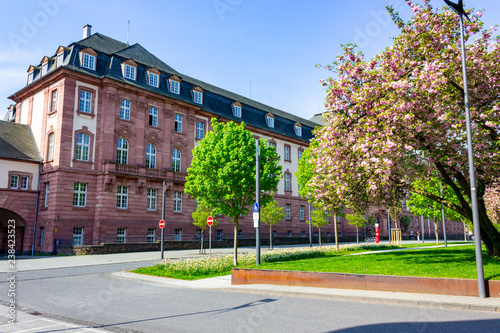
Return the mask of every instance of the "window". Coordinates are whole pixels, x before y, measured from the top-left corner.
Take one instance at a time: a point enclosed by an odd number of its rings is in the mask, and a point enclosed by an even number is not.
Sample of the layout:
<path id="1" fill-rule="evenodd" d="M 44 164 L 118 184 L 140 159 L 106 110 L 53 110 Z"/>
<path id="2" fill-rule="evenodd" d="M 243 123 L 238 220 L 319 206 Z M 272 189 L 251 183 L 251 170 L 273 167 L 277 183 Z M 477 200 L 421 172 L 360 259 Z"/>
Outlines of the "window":
<path id="1" fill-rule="evenodd" d="M 149 85 L 154 87 L 158 87 L 159 77 L 157 74 L 153 73 L 149 73 L 149 78 L 148 83 Z"/>
<path id="2" fill-rule="evenodd" d="M 132 66 L 128 64 L 125 64 L 125 78 L 133 80 L 137 79 L 136 78 L 136 67 Z"/>
<path id="3" fill-rule="evenodd" d="M 274 117 L 269 115 L 267 115 L 266 118 L 266 123 L 268 127 L 273 128 L 274 128 Z"/>
<path id="4" fill-rule="evenodd" d="M 28 190 L 28 186 L 29 180 L 28 176 L 22 176 L 21 179 L 20 189 L 23 190 Z"/>
<path id="5" fill-rule="evenodd" d="M 40 227 L 40 241 L 39 246 L 43 246 L 44 238 L 44 227 Z"/>
<path id="6" fill-rule="evenodd" d="M 284 177 L 285 191 L 291 191 L 291 180 L 290 182 L 291 177 L 290 173 L 284 173 Z"/>
<path id="7" fill-rule="evenodd" d="M 57 54 L 56 65 L 56 67 L 61 67 L 63 65 L 64 59 L 64 52 L 60 52 L 62 53 Z"/>
<path id="8" fill-rule="evenodd" d="M 120 113 L 120 119 L 129 120 L 130 120 L 130 108 L 131 104 L 130 100 L 122 99 L 121 98 Z"/>
<path id="9" fill-rule="evenodd" d="M 222 230 L 217 230 L 216 233 L 216 240 L 220 241 L 221 239 L 222 241 Z"/>
<path id="10" fill-rule="evenodd" d="M 147 194 L 147 210 L 156 210 L 157 191 L 156 189 L 148 189 Z"/>
<path id="11" fill-rule="evenodd" d="M 48 70 L 48 62 L 47 62 L 43 64 L 42 63 L 42 67 L 41 74 L 42 76 L 46 75 Z"/>
<path id="12" fill-rule="evenodd" d="M 149 144 L 147 145 L 146 156 L 146 167 L 149 168 L 156 168 L 156 148 L 153 144 Z"/>
<path id="13" fill-rule="evenodd" d="M 269 142 L 269 146 L 275 148 L 276 148 L 276 143 L 274 142 Z"/>
<path id="14" fill-rule="evenodd" d="M 286 214 L 286 218 L 288 221 L 291 217 L 291 204 L 286 204 L 286 208 L 285 210 Z"/>
<path id="15" fill-rule="evenodd" d="M 241 118 L 241 106 L 237 105 L 232 104 L 234 105 L 232 105 L 233 111 L 233 113 L 234 117 Z"/>
<path id="16" fill-rule="evenodd" d="M 193 98 L 194 102 L 199 104 L 203 104 L 203 93 L 199 91 L 193 90 Z"/>
<path id="17" fill-rule="evenodd" d="M 196 133 L 196 139 L 198 139 L 200 140 L 204 138 L 204 122 L 199 121 L 197 122 Z"/>
<path id="18" fill-rule="evenodd" d="M 127 209 L 128 205 L 128 186 L 123 186 L 119 185 L 117 188 L 117 208 L 122 209 Z"/>
<path id="19" fill-rule="evenodd" d="M 158 125 L 158 108 L 154 107 L 150 107 L 149 110 L 149 125 L 155 127 L 159 126 Z"/>
<path id="20" fill-rule="evenodd" d="M 83 53 L 83 67 L 88 69 L 95 70 L 95 56 L 85 53 Z"/>
<path id="21" fill-rule="evenodd" d="M 29 73 L 28 76 L 28 84 L 31 84 L 33 82 L 34 78 L 34 73 L 33 71 Z"/>
<path id="22" fill-rule="evenodd" d="M 174 240 L 179 241 L 181 240 L 182 230 L 183 229 L 175 229 L 174 232 Z"/>
<path id="23" fill-rule="evenodd" d="M 126 228 L 117 228 L 117 243 L 125 243 L 126 241 Z"/>
<path id="24" fill-rule="evenodd" d="M 201 239 L 201 230 L 197 230 L 196 233 L 196 239 L 199 240 Z"/>
<path id="25" fill-rule="evenodd" d="M 242 230 L 238 230 L 237 233 L 237 238 L 242 238 Z"/>
<path id="26" fill-rule="evenodd" d="M 117 142 L 117 163 L 120 164 L 127 164 L 128 162 L 128 141 L 123 138 L 119 138 Z"/>
<path id="27" fill-rule="evenodd" d="M 299 161 L 302 157 L 303 153 L 303 149 L 299 148 L 298 151 L 298 159 Z"/>
<path id="28" fill-rule="evenodd" d="M 171 93 L 178 94 L 180 93 L 180 82 L 172 79 L 169 79 L 169 84 L 170 88 L 169 90 Z"/>
<path id="29" fill-rule="evenodd" d="M 55 112 L 57 107 L 57 90 L 53 90 L 52 92 L 51 99 L 51 105 L 50 112 Z"/>
<path id="30" fill-rule="evenodd" d="M 294 130 L 296 135 L 298 136 L 302 136 L 302 127 L 301 125 L 297 123 L 297 124 L 294 125 Z"/>
<path id="31" fill-rule="evenodd" d="M 49 201 L 49 184 L 47 181 L 45 188 L 45 194 L 44 207 L 48 207 Z"/>
<path id="32" fill-rule="evenodd" d="M 80 96 L 79 111 L 82 112 L 87 113 L 91 113 L 91 107 L 92 97 L 92 93 L 88 91 L 82 90 L 80 92 Z"/>
<path id="33" fill-rule="evenodd" d="M 305 231 L 302 231 L 301 233 L 301 237 L 303 237 L 303 239 L 306 235 Z"/>
<path id="34" fill-rule="evenodd" d="M 155 235 L 156 229 L 154 228 L 148 228 L 147 235 L 147 242 L 151 243 L 155 242 Z"/>
<path id="35" fill-rule="evenodd" d="M 89 161 L 90 136 L 86 134 L 81 133 L 77 133 L 76 140 L 76 154 L 75 159 L 81 161 Z"/>
<path id="36" fill-rule="evenodd" d="M 172 171 L 175 172 L 180 172 L 181 170 L 181 154 L 179 150 L 177 149 L 173 149 L 172 160 Z"/>
<path id="37" fill-rule="evenodd" d="M 18 189 L 19 177 L 18 175 L 12 175 L 11 177 L 10 184 L 10 188 L 13 189 Z"/>
<path id="38" fill-rule="evenodd" d="M 76 245 L 82 245 L 83 243 L 83 228 L 81 227 L 74 227 L 73 230 L 73 240 L 72 244 L 75 246 Z"/>
<path id="39" fill-rule="evenodd" d="M 305 209 L 304 205 L 300 205 L 300 219 L 302 222 L 305 218 L 304 213 Z"/>
<path id="40" fill-rule="evenodd" d="M 324 219 L 327 223 L 329 219 L 329 216 L 328 211 L 324 211 Z"/>
<path id="41" fill-rule="evenodd" d="M 290 147 L 289 145 L 285 145 L 284 148 L 284 160 L 287 161 L 291 161 L 290 154 Z"/>
<path id="42" fill-rule="evenodd" d="M 174 131 L 177 132 L 182 133 L 182 129 L 183 115 L 181 114 L 175 114 L 175 124 Z"/>
<path id="43" fill-rule="evenodd" d="M 287 231 L 287 237 L 291 237 L 292 236 L 292 232 L 291 231 Z"/>
<path id="44" fill-rule="evenodd" d="M 182 212 L 182 192 L 175 191 L 174 194 L 174 207 L 173 211 L 176 212 Z"/>
<path id="45" fill-rule="evenodd" d="M 53 159 L 53 155 L 54 141 L 54 133 L 50 133 L 48 137 L 48 143 L 47 156 L 47 160 L 49 161 Z"/>
<path id="46" fill-rule="evenodd" d="M 74 185 L 73 202 L 73 206 L 76 207 L 85 207 L 86 205 L 86 199 L 87 185 L 88 184 L 84 183 L 75 182 Z"/>

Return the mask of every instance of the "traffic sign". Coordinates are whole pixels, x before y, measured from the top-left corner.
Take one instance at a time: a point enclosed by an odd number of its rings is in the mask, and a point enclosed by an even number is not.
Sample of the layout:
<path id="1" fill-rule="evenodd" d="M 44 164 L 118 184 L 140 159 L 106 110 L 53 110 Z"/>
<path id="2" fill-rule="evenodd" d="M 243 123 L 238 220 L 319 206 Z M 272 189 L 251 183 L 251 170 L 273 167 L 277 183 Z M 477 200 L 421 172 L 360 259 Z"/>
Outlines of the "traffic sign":
<path id="1" fill-rule="evenodd" d="M 160 228 L 163 229 L 165 225 L 165 221 L 164 220 L 160 220 L 159 225 Z"/>
<path id="2" fill-rule="evenodd" d="M 253 207 L 253 211 L 255 212 L 259 212 L 259 204 L 258 203 L 254 203 Z"/>
<path id="3" fill-rule="evenodd" d="M 214 217 L 210 216 L 207 218 L 207 222 L 208 226 L 212 226 L 213 222 L 213 218 Z"/>

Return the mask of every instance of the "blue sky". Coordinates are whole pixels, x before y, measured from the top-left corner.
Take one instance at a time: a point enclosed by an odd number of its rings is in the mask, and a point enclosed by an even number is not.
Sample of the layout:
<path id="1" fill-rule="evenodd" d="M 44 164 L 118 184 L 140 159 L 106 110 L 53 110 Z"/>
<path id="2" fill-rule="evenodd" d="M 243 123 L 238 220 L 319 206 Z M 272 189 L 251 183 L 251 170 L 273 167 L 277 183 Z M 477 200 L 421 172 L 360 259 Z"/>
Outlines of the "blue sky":
<path id="1" fill-rule="evenodd" d="M 323 110 L 325 92 L 318 80 L 328 78 L 330 73 L 323 69 L 315 69 L 315 63 L 328 64 L 341 50 L 340 44 L 356 42 L 368 58 L 383 51 L 398 32 L 386 13 L 385 6 L 392 3 L 406 19 L 412 14 L 403 0 L 313 0 L 307 1 L 285 0 L 180 0 L 147 1 L 109 0 L 104 1 L 48 0 L 2 0 L 0 7 L 0 120 L 4 115 L 7 108 L 12 102 L 6 98 L 26 85 L 26 71 L 30 65 L 38 65 L 45 55 L 52 56 L 60 44 L 65 46 L 82 39 L 82 29 L 85 24 L 92 24 L 92 33 L 98 32 L 113 38 L 127 42 L 127 23 L 130 18 L 130 44 L 139 43 L 177 71 L 271 106 L 308 119 Z M 484 0 L 466 0 L 466 6 L 486 10 L 483 17 L 487 26 L 497 24 L 500 10 L 500 1 Z M 432 0 L 433 6 L 442 6 L 444 1 Z"/>

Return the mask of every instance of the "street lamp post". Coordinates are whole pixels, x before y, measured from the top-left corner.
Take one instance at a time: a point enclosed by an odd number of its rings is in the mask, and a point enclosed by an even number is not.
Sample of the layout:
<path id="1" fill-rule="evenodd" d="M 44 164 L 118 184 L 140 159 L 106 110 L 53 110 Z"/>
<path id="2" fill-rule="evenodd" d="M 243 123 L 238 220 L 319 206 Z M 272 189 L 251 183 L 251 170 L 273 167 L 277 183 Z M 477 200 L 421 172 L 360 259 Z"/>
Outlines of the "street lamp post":
<path id="1" fill-rule="evenodd" d="M 463 15 L 467 16 L 464 10 L 462 0 L 459 0 L 457 4 L 454 3 L 448 0 L 444 0 L 447 5 L 449 6 L 459 14 L 460 24 L 461 44 L 462 62 L 464 89 L 465 108 L 468 154 L 469 172 L 470 178 L 471 196 L 472 210 L 475 239 L 475 248 L 478 283 L 478 292 L 480 298 L 486 298 L 484 275 L 483 267 L 479 217 L 477 203 L 476 183 L 474 165 L 474 159 L 472 141 L 470 114 L 470 105 L 468 92 L 467 73 L 464 38 Z"/>

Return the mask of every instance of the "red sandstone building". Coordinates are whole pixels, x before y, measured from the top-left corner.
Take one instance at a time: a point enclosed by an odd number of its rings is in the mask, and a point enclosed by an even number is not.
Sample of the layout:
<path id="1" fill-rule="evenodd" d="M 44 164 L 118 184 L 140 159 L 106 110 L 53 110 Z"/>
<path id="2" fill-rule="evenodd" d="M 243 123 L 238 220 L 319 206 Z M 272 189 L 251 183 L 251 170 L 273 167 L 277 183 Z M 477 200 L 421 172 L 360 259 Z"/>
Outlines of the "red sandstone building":
<path id="1" fill-rule="evenodd" d="M 59 46 L 53 55 L 43 57 L 39 65 L 29 67 L 26 86 L 9 97 L 15 102 L 15 122 L 29 125 L 43 161 L 40 176 L 37 224 L 32 221 L 26 224 L 23 251 L 30 250 L 32 243 L 29 239 L 35 234 L 34 251 L 53 252 L 55 242 L 69 242 L 75 246 L 105 243 L 155 242 L 158 238 L 162 206 L 162 183 L 167 183 L 165 235 L 171 240 L 196 240 L 197 229 L 192 223 L 191 213 L 195 210 L 195 201 L 183 193 L 186 171 L 192 158 L 191 150 L 210 128 L 210 118 L 215 117 L 221 121 L 244 121 L 255 136 L 269 139 L 280 154 L 284 175 L 275 198 L 285 209 L 287 218 L 275 227 L 278 237 L 307 237 L 309 205 L 299 195 L 294 176 L 301 153 L 307 148 L 313 129 L 318 123 L 292 115 L 179 73 L 138 44 L 129 45 L 100 34 L 90 34 L 90 25 L 84 28 L 84 39 L 68 46 Z M 222 215 L 213 233 L 214 241 L 232 237 L 232 223 Z M 251 216 L 240 219 L 241 237 L 252 237 L 255 233 Z M 342 220 L 338 227 L 340 235 L 355 235 L 355 229 Z M 387 236 L 387 218 L 383 211 L 377 211 L 383 235 Z M 324 236 L 333 236 L 333 224 L 323 227 Z M 0 199 L 0 209 L 8 209 Z M 34 202 L 29 209 L 37 211 Z"/>

